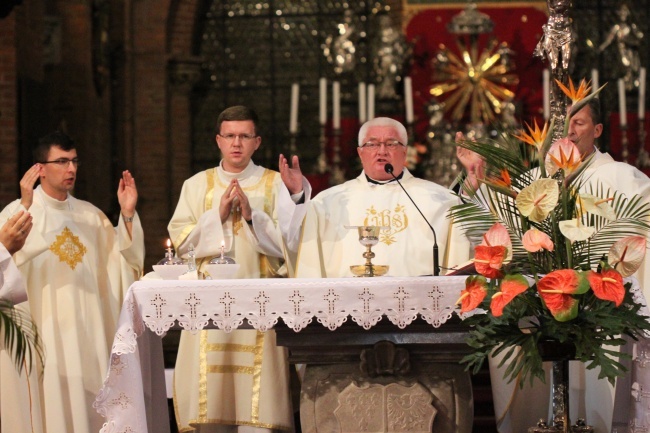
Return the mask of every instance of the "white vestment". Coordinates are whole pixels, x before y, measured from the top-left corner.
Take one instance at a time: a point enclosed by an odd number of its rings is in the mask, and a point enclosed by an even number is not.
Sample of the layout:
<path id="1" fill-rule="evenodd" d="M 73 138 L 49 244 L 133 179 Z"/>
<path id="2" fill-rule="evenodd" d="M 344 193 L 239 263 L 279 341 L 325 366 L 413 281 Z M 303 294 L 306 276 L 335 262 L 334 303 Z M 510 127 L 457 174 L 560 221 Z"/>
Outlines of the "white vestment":
<path id="1" fill-rule="evenodd" d="M 14 305 L 26 301 L 27 297 L 24 281 L 8 250 L 0 242 L 0 300 L 6 300 L 11 301 Z"/>
<path id="2" fill-rule="evenodd" d="M 587 370 L 581 362 L 570 362 L 569 378 L 570 382 L 570 419 L 573 424 L 580 418 L 586 419 L 587 423 L 595 428 L 596 432 L 610 432 L 612 428 L 612 419 L 626 419 L 629 407 L 629 389 L 618 394 L 615 408 L 614 403 L 614 389 L 606 379 L 598 379 L 599 369 Z M 539 419 L 549 419 L 550 368 L 547 368 L 547 376 L 546 385 L 536 380 L 532 388 L 527 381 L 521 391 L 514 381 L 507 385 L 503 379 L 503 369 L 496 369 L 500 359 L 490 359 L 490 366 L 497 426 L 500 433 L 520 433 L 535 425 Z M 585 170 L 581 178 L 585 181 L 581 192 L 586 193 L 597 192 L 602 188 L 605 197 L 611 197 L 615 191 L 629 198 L 637 194 L 649 201 L 650 197 L 650 179 L 635 167 L 625 163 L 615 161 L 610 155 L 596 150 L 589 166 Z M 639 281 L 646 299 L 650 299 L 650 259 L 646 256 L 645 262 L 635 275 Z M 627 401 L 619 401 L 620 396 L 627 397 Z"/>
<path id="3" fill-rule="evenodd" d="M 239 431 L 256 431 L 260 429 L 290 430 L 294 427 L 289 389 L 289 372 L 286 349 L 275 346 L 275 331 L 237 330 L 230 333 L 219 331 L 182 332 L 174 376 L 174 401 L 179 431 L 233 431 L 236 425 Z M 172 240 L 185 258 L 190 244 L 194 246 L 199 270 L 212 258 L 220 254 L 223 240 L 228 256 L 233 257 L 240 266 L 237 278 L 260 278 L 280 276 L 284 272 L 281 261 L 285 251 L 277 219 L 277 204 L 283 185 L 279 173 L 257 166 L 251 162 L 242 173 L 228 173 L 219 167 L 199 173 L 185 181 L 177 207 L 168 228 Z M 235 207 L 225 223 L 220 222 L 219 209 L 220 200 L 233 177 L 237 179 L 248 199 L 252 210 L 252 225 L 246 222 Z"/>
<path id="4" fill-rule="evenodd" d="M 426 217 L 426 222 L 396 181 L 379 184 L 369 182 L 363 172 L 356 178 L 323 191 L 311 200 L 304 222 L 296 272 L 297 277 L 337 277 L 352 276 L 350 265 L 362 265 L 366 262 L 362 255 L 366 249 L 359 242 L 358 231 L 345 226 L 383 226 L 387 228 L 379 233 L 379 242 L 371 249 L 375 256 L 372 260 L 373 265 L 389 265 L 388 276 L 410 276 L 431 275 L 433 271 L 433 254 L 434 236 L 428 223 L 435 229 L 441 267 L 461 263 L 467 259 L 468 246 L 463 237 L 453 243 L 449 237 L 449 222 L 447 214 L 451 206 L 459 203 L 451 191 L 432 182 L 413 177 L 409 171 L 404 168 L 404 174 L 400 182 Z"/>
<path id="5" fill-rule="evenodd" d="M 33 218 L 33 226 L 24 247 L 13 256 L 26 282 L 28 301 L 23 304 L 30 312 L 39 330 L 45 350 L 45 364 L 42 373 L 35 368 L 28 381 L 24 373 L 19 377 L 11 363 L 3 353 L 0 384 L 2 396 L 2 432 L 36 432 L 97 433 L 105 421 L 92 406 L 108 369 L 109 354 L 125 291 L 142 273 L 144 258 L 143 232 L 137 214 L 133 222 L 132 240 L 121 218 L 116 229 L 100 210 L 91 204 L 70 196 L 64 201 L 54 199 L 45 194 L 40 186 L 35 189 L 33 203 L 29 210 Z M 0 214 L 0 225 L 23 208 L 18 199 L 7 206 Z M 20 398 L 30 398 L 20 410 L 16 406 Z M 15 394 L 15 399 L 7 398 Z"/>

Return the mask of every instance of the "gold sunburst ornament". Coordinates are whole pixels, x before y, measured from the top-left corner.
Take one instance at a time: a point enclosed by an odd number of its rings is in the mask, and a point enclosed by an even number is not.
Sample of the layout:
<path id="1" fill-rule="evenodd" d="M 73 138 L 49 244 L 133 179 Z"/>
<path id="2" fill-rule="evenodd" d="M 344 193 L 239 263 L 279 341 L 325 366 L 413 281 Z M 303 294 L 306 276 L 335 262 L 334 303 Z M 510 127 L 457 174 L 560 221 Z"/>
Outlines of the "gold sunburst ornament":
<path id="1" fill-rule="evenodd" d="M 493 123 L 501 113 L 505 102 L 513 99 L 514 93 L 510 88 L 517 85 L 519 81 L 517 76 L 512 73 L 509 62 L 505 60 L 504 51 L 508 47 L 504 44 L 499 45 L 495 39 L 491 39 L 488 44 L 479 55 L 478 42 L 475 37 L 468 43 L 457 39 L 460 56 L 443 46 L 441 52 L 436 58 L 434 65 L 434 79 L 435 85 L 430 89 L 430 93 L 434 98 L 444 97 L 445 110 L 453 121 L 462 121 L 469 107 L 469 119 L 471 123 Z"/>

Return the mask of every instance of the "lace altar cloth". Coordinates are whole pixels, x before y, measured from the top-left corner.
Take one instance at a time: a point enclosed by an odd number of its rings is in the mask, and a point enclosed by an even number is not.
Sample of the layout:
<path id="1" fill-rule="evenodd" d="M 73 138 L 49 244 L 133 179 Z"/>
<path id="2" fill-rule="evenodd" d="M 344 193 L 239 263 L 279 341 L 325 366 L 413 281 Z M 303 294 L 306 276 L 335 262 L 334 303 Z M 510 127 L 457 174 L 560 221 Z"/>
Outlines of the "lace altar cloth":
<path id="1" fill-rule="evenodd" d="M 330 330 L 335 330 L 350 318 L 365 329 L 370 329 L 384 317 L 403 329 L 419 316 L 435 327 L 439 327 L 449 319 L 456 309 L 455 304 L 464 285 L 465 276 L 448 277 L 291 279 L 185 280 L 149 280 L 136 282 L 129 288 L 122 309 L 112 348 L 109 371 L 93 406 L 107 419 L 100 433 L 148 433 L 143 384 L 137 340 L 147 327 L 161 337 L 177 322 L 185 330 L 197 332 L 212 323 L 216 328 L 229 332 L 241 326 L 246 319 L 253 328 L 263 331 L 271 329 L 281 317 L 287 326 L 298 332 L 315 319 Z"/>

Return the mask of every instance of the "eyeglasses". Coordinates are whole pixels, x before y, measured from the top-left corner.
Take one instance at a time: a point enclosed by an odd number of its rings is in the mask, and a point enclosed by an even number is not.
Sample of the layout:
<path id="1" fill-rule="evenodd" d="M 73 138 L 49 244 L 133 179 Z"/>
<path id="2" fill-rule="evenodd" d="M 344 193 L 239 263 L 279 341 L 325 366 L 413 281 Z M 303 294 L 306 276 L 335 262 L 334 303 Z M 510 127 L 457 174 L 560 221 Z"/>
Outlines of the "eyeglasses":
<path id="1" fill-rule="evenodd" d="M 405 145 L 399 141 L 395 139 L 389 139 L 383 142 L 371 140 L 363 144 L 361 147 L 371 150 L 379 150 L 383 144 L 388 150 L 393 150 Z"/>
<path id="2" fill-rule="evenodd" d="M 49 161 L 40 162 L 40 164 L 53 164 L 59 167 L 63 168 L 67 168 L 70 163 L 72 163 L 74 167 L 78 167 L 79 163 L 79 158 L 67 159 L 69 158 L 60 158 L 55 160 Z"/>
<path id="3" fill-rule="evenodd" d="M 256 138 L 257 138 L 257 135 L 247 134 L 227 134 L 223 135 L 221 134 L 217 134 L 221 137 L 229 144 L 235 141 L 236 138 L 240 138 L 238 139 L 243 143 L 245 143 L 250 142 Z"/>

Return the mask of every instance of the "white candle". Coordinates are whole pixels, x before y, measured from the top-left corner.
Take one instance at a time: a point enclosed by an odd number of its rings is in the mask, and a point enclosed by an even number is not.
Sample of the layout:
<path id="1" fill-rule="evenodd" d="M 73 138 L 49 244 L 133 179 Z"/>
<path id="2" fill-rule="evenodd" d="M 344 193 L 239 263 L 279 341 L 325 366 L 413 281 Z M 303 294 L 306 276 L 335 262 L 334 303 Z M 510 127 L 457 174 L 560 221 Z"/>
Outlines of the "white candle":
<path id="1" fill-rule="evenodd" d="M 594 69 L 591 70 L 591 79 L 592 89 L 592 93 L 599 89 L 599 74 L 598 70 L 594 68 Z"/>
<path id="2" fill-rule="evenodd" d="M 549 121 L 550 115 L 550 72 L 548 69 L 544 69 L 543 72 L 543 111 L 544 119 Z"/>
<path id="3" fill-rule="evenodd" d="M 369 84 L 367 89 L 368 93 L 368 109 L 367 116 L 368 120 L 372 120 L 375 116 L 375 85 L 373 84 Z"/>
<path id="4" fill-rule="evenodd" d="M 623 79 L 618 79 L 619 106 L 620 123 L 620 127 L 623 128 L 627 126 L 626 100 L 625 89 L 625 84 Z"/>
<path id="5" fill-rule="evenodd" d="M 221 245 L 221 252 L 220 256 L 222 260 L 224 257 L 225 242 L 226 241 L 222 240 Z"/>
<path id="6" fill-rule="evenodd" d="M 639 119 L 645 119 L 645 104 L 646 82 L 646 67 L 640 68 L 639 81 L 639 90 L 638 111 L 638 115 Z"/>
<path id="7" fill-rule="evenodd" d="M 333 85 L 333 129 L 340 129 L 341 125 L 340 108 L 340 82 L 334 80 Z"/>
<path id="8" fill-rule="evenodd" d="M 413 107 L 413 103 L 412 82 L 411 77 L 408 76 L 404 78 L 404 90 L 405 112 L 406 120 L 407 124 L 412 124 L 414 119 Z"/>
<path id="9" fill-rule="evenodd" d="M 359 123 L 361 124 L 365 123 L 367 114 L 367 105 L 366 86 L 366 82 L 360 82 L 358 90 L 359 96 L 358 94 L 359 104 Z"/>
<path id="10" fill-rule="evenodd" d="M 293 83 L 291 89 L 291 99 L 290 116 L 290 120 L 289 131 L 293 134 L 297 133 L 298 129 L 298 112 L 299 90 L 299 83 Z"/>
<path id="11" fill-rule="evenodd" d="M 166 246 L 167 253 L 169 257 L 172 257 L 172 247 L 171 249 L 172 244 L 170 239 L 167 239 Z"/>
<path id="12" fill-rule="evenodd" d="M 321 125 L 325 125 L 327 121 L 327 78 L 320 78 L 319 83 L 319 100 L 320 104 L 319 109 L 319 121 Z"/>

